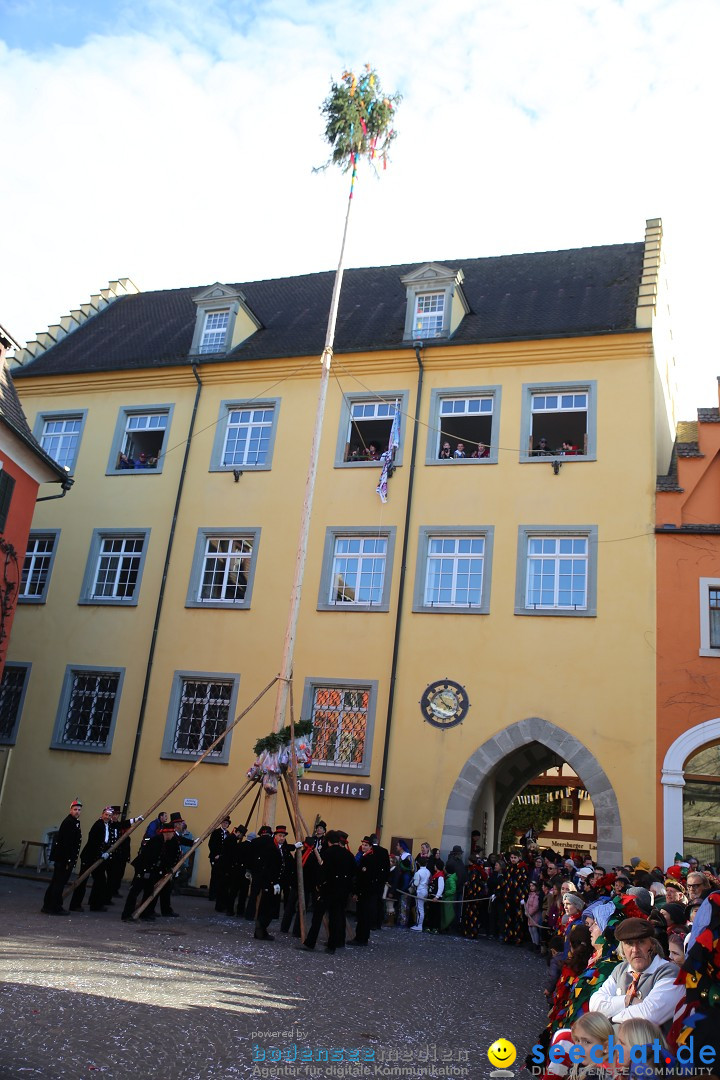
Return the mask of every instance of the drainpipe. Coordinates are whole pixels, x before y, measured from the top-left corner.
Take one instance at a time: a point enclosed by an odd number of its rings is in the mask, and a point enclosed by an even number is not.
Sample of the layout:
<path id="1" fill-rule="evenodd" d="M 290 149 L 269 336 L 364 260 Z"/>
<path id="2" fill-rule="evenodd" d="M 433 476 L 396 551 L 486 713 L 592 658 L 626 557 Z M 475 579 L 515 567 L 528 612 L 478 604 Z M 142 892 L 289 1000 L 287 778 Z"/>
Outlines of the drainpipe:
<path id="1" fill-rule="evenodd" d="M 169 534 L 149 651 L 142 697 L 123 807 L 122 817 L 126 818 L 129 805 L 139 751 L 146 710 L 155 651 L 171 556 L 191 445 L 202 386 L 197 370 L 196 361 L 191 360 L 191 368 L 197 384 L 194 402 L 178 486 L 171 526 Z"/>
<path id="2" fill-rule="evenodd" d="M 403 604 L 407 567 L 407 553 L 409 538 L 409 531 L 414 485 L 416 457 L 420 411 L 424 372 L 421 356 L 422 342 L 413 342 L 418 366 L 418 376 L 413 434 L 406 508 L 396 617 L 395 624 L 388 704 L 380 785 L 375 833 L 380 838 L 383 821 L 383 813 L 391 734 L 401 630 Z"/>

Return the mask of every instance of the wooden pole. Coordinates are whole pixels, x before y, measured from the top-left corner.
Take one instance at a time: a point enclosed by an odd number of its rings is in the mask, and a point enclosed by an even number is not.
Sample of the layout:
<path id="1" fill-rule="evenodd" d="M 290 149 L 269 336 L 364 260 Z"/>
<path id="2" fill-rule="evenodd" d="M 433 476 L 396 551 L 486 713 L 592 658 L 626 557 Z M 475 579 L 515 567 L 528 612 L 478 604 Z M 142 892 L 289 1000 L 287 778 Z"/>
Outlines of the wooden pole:
<path id="1" fill-rule="evenodd" d="M 273 732 L 279 732 L 284 725 L 290 683 L 293 669 L 295 641 L 306 561 L 311 516 L 323 423 L 344 267 L 344 257 L 353 191 L 352 184 L 345 219 L 338 266 L 336 271 L 326 332 L 325 344 L 321 357 L 321 375 L 309 464 L 307 474 L 293 581 L 283 647 L 283 653 L 276 697 Z M 277 794 L 268 792 L 264 798 L 263 823 L 274 827 Z M 353 184 L 357 171 L 353 168 Z"/>
<path id="2" fill-rule="evenodd" d="M 128 839 L 132 834 L 169 796 L 205 759 L 212 751 L 262 698 L 271 688 L 279 677 L 275 676 L 247 707 L 236 718 L 208 747 L 193 763 L 147 811 L 106 850 L 111 854 L 121 843 Z M 67 886 L 63 892 L 63 898 L 67 896 L 77 888 L 94 870 L 104 860 L 98 859 L 84 870 L 73 883 Z"/>
<path id="3" fill-rule="evenodd" d="M 295 848 L 295 854 L 297 881 L 297 895 L 298 911 L 301 935 L 301 940 L 304 941 L 307 935 L 306 930 L 306 925 L 304 897 L 304 888 L 302 858 L 302 848 Z M 291 810 L 285 786 L 281 787 L 282 792 L 295 837 L 296 843 L 300 840 L 297 816 Z"/>
<path id="4" fill-rule="evenodd" d="M 251 786 L 260 781 L 254 780 L 247 780 L 241 789 L 223 809 L 219 815 L 201 835 L 195 839 L 193 843 L 170 870 L 157 882 L 151 895 L 136 908 L 131 917 L 136 920 L 159 893 L 165 885 L 179 869 L 199 847 L 202 843 L 226 817 L 228 817 L 245 796 Z"/>

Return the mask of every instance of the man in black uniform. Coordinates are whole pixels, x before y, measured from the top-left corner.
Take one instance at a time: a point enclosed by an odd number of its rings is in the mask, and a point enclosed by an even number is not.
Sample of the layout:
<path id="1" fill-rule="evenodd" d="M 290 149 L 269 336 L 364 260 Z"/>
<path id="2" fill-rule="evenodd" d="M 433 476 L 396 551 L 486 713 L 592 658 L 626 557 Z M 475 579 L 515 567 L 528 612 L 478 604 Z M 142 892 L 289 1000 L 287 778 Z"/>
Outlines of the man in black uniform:
<path id="1" fill-rule="evenodd" d="M 377 862 L 370 836 L 364 836 L 360 846 L 361 857 L 356 869 L 354 892 L 356 900 L 357 921 L 355 938 L 349 944 L 361 946 L 367 946 L 372 924 L 375 899 L 377 875 Z"/>
<path id="2" fill-rule="evenodd" d="M 208 842 L 208 855 L 211 866 L 211 874 L 208 895 L 208 899 L 215 900 L 215 910 L 222 912 L 226 910 L 227 875 L 229 867 L 229 855 L 232 842 L 231 835 L 229 831 L 231 822 L 228 816 L 221 821 L 219 826 L 211 832 Z"/>
<path id="3" fill-rule="evenodd" d="M 108 851 L 112 841 L 110 825 L 113 813 L 113 806 L 108 806 L 103 809 L 101 816 L 91 827 L 86 844 L 81 852 L 81 873 L 98 860 L 102 860 L 92 873 L 92 886 L 89 899 L 89 907 L 91 911 L 105 911 L 111 900 L 108 878 L 108 861 L 110 857 Z M 86 888 L 86 880 L 74 891 L 70 905 L 70 911 L 81 911 Z"/>
<path id="4" fill-rule="evenodd" d="M 390 858 L 388 850 L 381 846 L 376 834 L 371 834 L 372 844 L 377 863 L 377 874 L 375 890 L 375 904 L 372 921 L 372 929 L 381 931 L 385 918 L 385 912 L 384 889 L 390 874 Z"/>
<path id="5" fill-rule="evenodd" d="M 167 863 L 166 848 L 175 835 L 175 829 L 167 822 L 159 828 L 152 837 L 143 841 L 136 857 L 132 862 L 135 872 L 121 917 L 123 921 L 130 921 L 137 904 L 138 898 L 142 892 L 142 903 L 150 896 L 155 886 L 163 875 Z M 150 904 L 139 918 L 150 922 L 156 918 L 153 911 L 155 904 Z"/>
<path id="6" fill-rule="evenodd" d="M 249 845 L 244 842 L 247 831 L 247 827 L 241 823 L 233 830 L 232 843 L 229 847 L 226 901 L 226 912 L 230 915 L 244 916 L 249 886 L 247 874 L 249 868 L 247 860 Z"/>
<path id="7" fill-rule="evenodd" d="M 345 947 L 345 911 L 348 897 L 353 886 L 357 868 L 354 858 L 342 841 L 339 833 L 331 830 L 327 835 L 324 855 L 316 897 L 313 908 L 313 917 L 311 927 L 303 944 L 304 949 L 313 950 L 315 946 L 324 915 L 328 914 L 328 929 L 329 933 L 326 951 L 333 954 L 337 948 Z"/>
<path id="8" fill-rule="evenodd" d="M 253 886 L 257 883 L 259 900 L 255 925 L 254 938 L 262 940 L 275 940 L 268 932 L 268 926 L 275 916 L 280 889 L 279 879 L 282 867 L 282 857 L 279 849 L 273 838 L 272 831 L 269 826 L 263 826 L 257 838 L 251 842 L 251 868 L 253 875 Z"/>
<path id="9" fill-rule="evenodd" d="M 50 860 L 54 865 L 52 879 L 45 895 L 41 912 L 50 915 L 66 915 L 62 902 L 62 894 L 76 863 L 82 843 L 80 820 L 82 805 L 78 798 L 70 804 L 70 812 L 61 824 L 52 842 L 50 853 Z"/>

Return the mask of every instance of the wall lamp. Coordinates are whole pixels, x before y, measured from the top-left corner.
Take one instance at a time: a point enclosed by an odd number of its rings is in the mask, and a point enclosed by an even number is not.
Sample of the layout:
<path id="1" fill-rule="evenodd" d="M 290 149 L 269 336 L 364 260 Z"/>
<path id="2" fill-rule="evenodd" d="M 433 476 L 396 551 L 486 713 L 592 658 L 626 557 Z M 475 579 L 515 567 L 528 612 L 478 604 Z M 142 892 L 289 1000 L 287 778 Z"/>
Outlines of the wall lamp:
<path id="1" fill-rule="evenodd" d="M 562 463 L 558 460 L 553 460 L 551 463 L 553 469 L 554 475 L 558 476 Z"/>
<path id="2" fill-rule="evenodd" d="M 242 470 L 235 468 L 233 471 L 234 483 L 238 483 L 240 478 L 243 474 Z"/>

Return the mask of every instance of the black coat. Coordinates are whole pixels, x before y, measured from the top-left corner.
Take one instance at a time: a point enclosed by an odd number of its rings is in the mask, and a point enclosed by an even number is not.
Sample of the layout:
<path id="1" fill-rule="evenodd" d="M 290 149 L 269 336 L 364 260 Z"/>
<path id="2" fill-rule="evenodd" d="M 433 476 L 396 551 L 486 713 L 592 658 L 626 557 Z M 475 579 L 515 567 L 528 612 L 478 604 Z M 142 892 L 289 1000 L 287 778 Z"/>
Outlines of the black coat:
<path id="1" fill-rule="evenodd" d="M 131 863 L 138 874 L 152 873 L 161 876 L 164 854 L 165 843 L 162 834 L 157 834 L 141 844 L 137 856 Z"/>
<path id="2" fill-rule="evenodd" d="M 113 841 L 112 825 L 108 823 L 107 833 L 109 838 L 105 840 L 106 830 L 106 825 L 101 818 L 94 822 L 90 830 L 86 844 L 81 853 L 81 859 L 83 864 L 88 865 L 98 860 L 101 856 L 111 845 Z"/>
<path id="3" fill-rule="evenodd" d="M 208 842 L 208 855 L 212 864 L 215 864 L 218 859 L 222 860 L 224 856 L 229 854 L 234 843 L 234 836 L 227 830 L 219 827 L 211 832 Z"/>
<path id="4" fill-rule="evenodd" d="M 359 897 L 367 896 L 376 890 L 380 881 L 380 874 L 377 857 L 373 848 L 368 853 L 363 855 L 356 865 L 354 892 Z"/>
<path id="5" fill-rule="evenodd" d="M 76 863 L 82 844 L 81 822 L 70 813 L 62 822 L 52 842 L 50 854 L 50 861 L 63 866 L 67 869 L 72 869 Z"/>
<path id="6" fill-rule="evenodd" d="M 385 884 L 389 877 L 391 866 L 389 851 L 380 845 L 373 845 L 373 851 L 377 860 L 377 866 L 378 886 Z"/>
<path id="7" fill-rule="evenodd" d="M 321 877 L 318 891 L 325 901 L 345 900 L 353 889 L 356 873 L 358 868 L 354 858 L 348 849 L 340 845 L 327 845 L 321 870 Z"/>
<path id="8" fill-rule="evenodd" d="M 263 890 L 271 888 L 279 882 L 282 866 L 282 857 L 280 851 L 274 841 L 272 836 L 263 835 L 257 837 L 248 845 L 251 849 L 249 856 L 249 868 Z"/>

